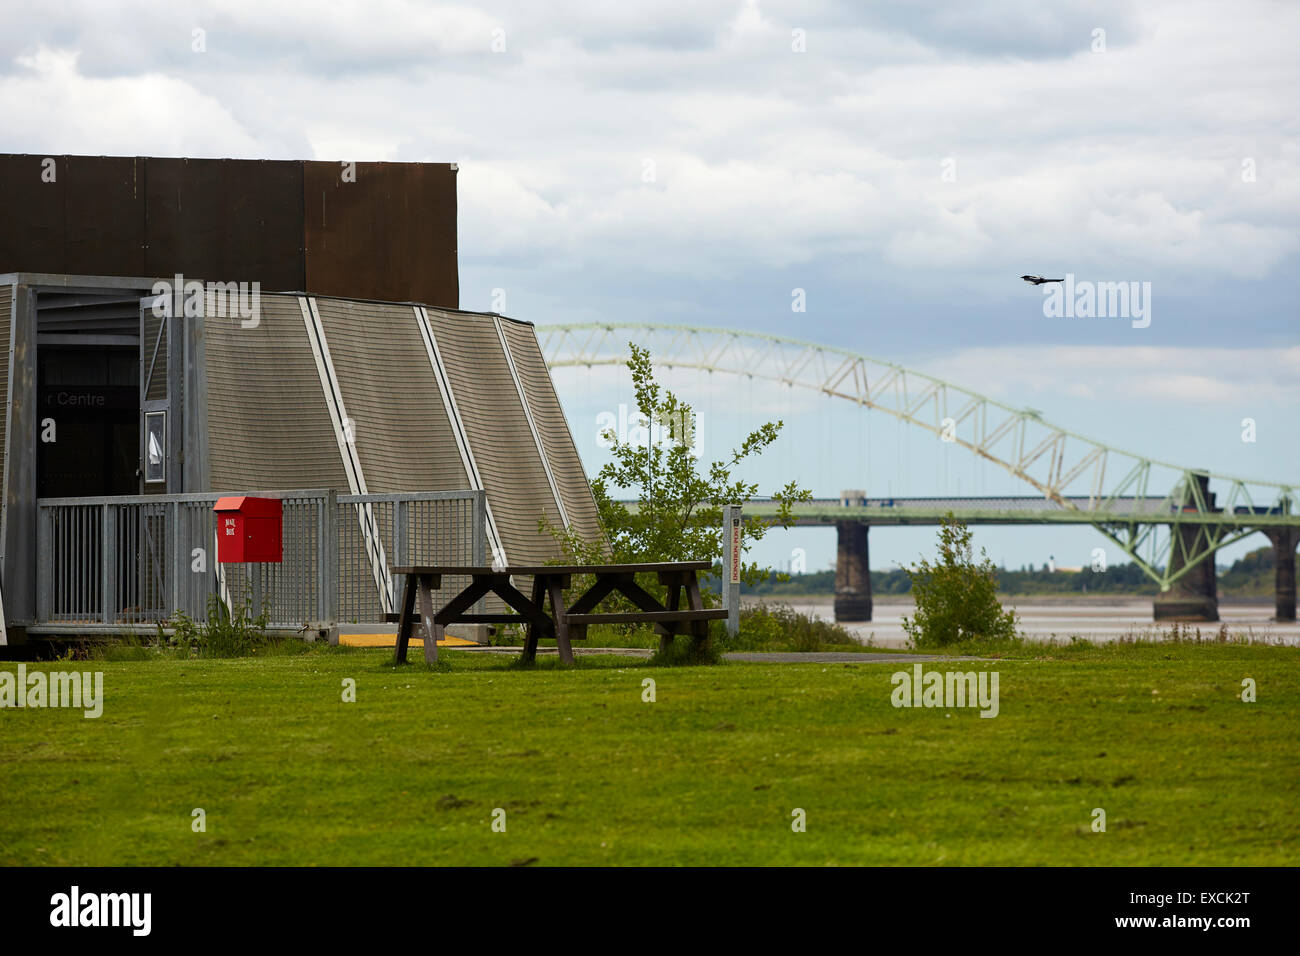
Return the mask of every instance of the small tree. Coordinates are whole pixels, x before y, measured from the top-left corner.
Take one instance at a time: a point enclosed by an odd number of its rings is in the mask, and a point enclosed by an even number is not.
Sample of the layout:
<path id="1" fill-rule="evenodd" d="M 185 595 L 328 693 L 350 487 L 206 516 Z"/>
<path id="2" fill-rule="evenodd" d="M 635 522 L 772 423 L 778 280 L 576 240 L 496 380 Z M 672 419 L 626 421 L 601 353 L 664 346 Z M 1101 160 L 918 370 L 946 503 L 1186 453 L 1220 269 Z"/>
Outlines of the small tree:
<path id="1" fill-rule="evenodd" d="M 647 562 L 693 560 L 720 561 L 723 551 L 722 506 L 743 503 L 757 496 L 759 484 L 732 479 L 732 470 L 747 459 L 759 455 L 778 438 L 783 422 L 768 423 L 753 431 L 726 458 L 705 465 L 694 453 L 695 416 L 692 407 L 655 382 L 653 366 L 648 351 L 630 343 L 631 354 L 626 364 L 632 375 L 637 408 L 648 424 L 648 440 L 644 445 L 622 440 L 609 428 L 603 436 L 611 442 L 612 459 L 590 482 L 607 542 L 591 542 L 542 521 L 540 527 L 560 539 L 568 556 L 585 561 L 606 554 L 618 562 Z M 765 519 L 750 515 L 744 517 L 744 550 L 762 538 L 770 527 L 793 525 L 792 504 L 811 499 L 811 492 L 791 481 L 772 496 L 779 506 L 775 517 Z M 752 585 L 768 578 L 770 571 L 752 562 L 741 566 L 741 580 Z M 627 489 L 638 499 L 635 511 L 615 499 L 613 489 Z M 668 441 L 656 440 L 656 431 Z"/>
<path id="2" fill-rule="evenodd" d="M 978 565 L 973 558 L 972 534 L 966 525 L 949 512 L 939 530 L 939 560 L 933 564 L 923 557 L 919 563 L 904 569 L 910 578 L 916 606 L 915 617 L 903 619 L 903 627 L 915 648 L 940 647 L 972 639 L 983 640 L 1014 639 L 1018 631 L 1015 610 L 1004 611 L 997 599 L 997 570 L 983 549 Z"/>

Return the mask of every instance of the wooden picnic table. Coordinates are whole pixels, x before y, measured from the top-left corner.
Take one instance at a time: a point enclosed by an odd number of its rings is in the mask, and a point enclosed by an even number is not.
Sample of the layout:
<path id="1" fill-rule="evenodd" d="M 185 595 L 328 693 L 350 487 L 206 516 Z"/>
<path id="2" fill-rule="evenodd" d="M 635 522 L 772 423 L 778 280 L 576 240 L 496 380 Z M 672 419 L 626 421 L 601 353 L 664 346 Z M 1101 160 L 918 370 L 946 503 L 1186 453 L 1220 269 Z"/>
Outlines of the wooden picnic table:
<path id="1" fill-rule="evenodd" d="M 713 567 L 707 560 L 635 564 L 514 566 L 503 567 L 402 565 L 392 569 L 405 577 L 396 648 L 396 662 L 404 662 L 417 619 L 423 624 L 425 658 L 429 663 L 437 660 L 437 644 L 447 625 L 455 623 L 491 624 L 522 623 L 526 627 L 523 660 L 533 661 L 541 637 L 556 638 L 562 662 L 574 663 L 571 641 L 585 638 L 588 625 L 606 623 L 652 624 L 659 634 L 662 649 L 679 633 L 690 634 L 697 643 L 707 639 L 708 621 L 727 617 L 726 609 L 705 609 L 696 575 Z M 435 610 L 433 592 L 441 590 L 443 577 L 469 577 L 469 583 Z M 602 600 L 614 593 L 622 594 L 640 610 L 630 612 L 600 613 L 595 610 Z M 514 613 L 470 613 L 471 608 L 488 593 L 496 594 Z M 635 581 L 638 573 L 654 573 L 667 590 L 667 603 L 662 603 Z M 564 598 L 574 575 L 590 575 L 595 579 L 587 590 L 570 603 Z M 511 579 L 516 576 L 532 578 L 529 596 L 514 586 Z M 552 612 L 545 612 L 548 598 Z"/>

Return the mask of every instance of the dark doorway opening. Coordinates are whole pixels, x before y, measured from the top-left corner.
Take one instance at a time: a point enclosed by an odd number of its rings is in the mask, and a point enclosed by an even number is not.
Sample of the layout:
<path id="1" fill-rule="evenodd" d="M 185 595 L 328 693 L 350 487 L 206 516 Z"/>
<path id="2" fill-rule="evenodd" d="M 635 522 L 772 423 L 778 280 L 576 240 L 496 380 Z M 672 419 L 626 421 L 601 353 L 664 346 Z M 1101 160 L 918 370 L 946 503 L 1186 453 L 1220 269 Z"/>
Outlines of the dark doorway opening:
<path id="1" fill-rule="evenodd" d="M 137 494 L 139 489 L 138 466 L 140 414 L 138 349 L 130 346 L 43 346 L 39 347 L 38 387 L 40 422 L 37 461 L 38 497 L 75 497 Z"/>

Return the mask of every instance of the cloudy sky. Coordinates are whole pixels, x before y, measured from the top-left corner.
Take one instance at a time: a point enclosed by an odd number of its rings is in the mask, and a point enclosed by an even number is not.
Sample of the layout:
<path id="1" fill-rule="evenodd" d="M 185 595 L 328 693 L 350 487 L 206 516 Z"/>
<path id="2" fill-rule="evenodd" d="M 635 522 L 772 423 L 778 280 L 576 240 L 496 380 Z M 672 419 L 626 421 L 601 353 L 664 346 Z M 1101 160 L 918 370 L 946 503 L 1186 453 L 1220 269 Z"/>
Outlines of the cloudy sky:
<path id="1" fill-rule="evenodd" d="M 167 2 L 49 0 L 0 12 L 0 152 L 459 162 L 461 306 L 486 310 L 502 288 L 508 314 L 541 323 L 603 319 L 723 326 L 796 336 L 915 366 L 1011 403 L 1039 408 L 1048 420 L 1142 454 L 1261 479 L 1300 481 L 1300 332 L 1295 283 L 1300 256 L 1299 4 L 1280 2 L 838 2 L 418 3 L 411 0 Z M 1011 490 L 972 462 L 898 462 L 909 439 L 878 423 L 863 424 L 811 397 L 747 395 L 728 383 L 673 381 L 702 407 L 708 448 L 726 448 L 745 414 L 727 415 L 740 398 L 757 414 L 783 404 L 797 433 L 753 475 L 769 486 L 793 473 L 821 495 L 846 487 L 955 493 L 954 474 L 968 474 L 963 492 Z M 1150 284 L 1150 320 L 1046 317 L 1041 293 L 1016 278 L 1023 273 Z M 1096 539 L 1049 531 L 981 534 L 996 560 L 1083 564 Z M 559 382 L 589 469 L 598 466 L 594 417 L 627 397 L 567 372 Z M 912 558 L 930 534 L 874 532 L 873 565 Z M 782 540 L 805 545 L 813 568 L 831 559 L 829 535 L 809 532 Z M 1256 442 L 1242 442 L 1242 419 L 1256 421 Z M 792 289 L 804 289 L 806 312 L 792 312 Z"/>

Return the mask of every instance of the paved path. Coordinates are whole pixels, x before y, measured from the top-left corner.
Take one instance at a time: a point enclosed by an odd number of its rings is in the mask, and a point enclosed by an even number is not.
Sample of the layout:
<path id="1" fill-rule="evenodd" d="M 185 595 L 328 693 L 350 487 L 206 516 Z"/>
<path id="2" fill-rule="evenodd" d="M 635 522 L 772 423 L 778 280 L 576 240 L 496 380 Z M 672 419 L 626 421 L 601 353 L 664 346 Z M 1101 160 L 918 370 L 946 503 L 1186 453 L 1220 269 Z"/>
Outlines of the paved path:
<path id="1" fill-rule="evenodd" d="M 723 654 L 724 659 L 732 661 L 774 663 L 872 663 L 881 662 L 912 663 L 937 661 L 977 660 L 981 658 L 900 653 L 831 652 L 735 652 Z"/>
<path id="2" fill-rule="evenodd" d="M 734 652 L 723 654 L 725 660 L 741 662 L 764 663 L 841 663 L 845 664 L 890 662 L 899 663 L 929 662 L 939 660 L 976 660 L 980 658 L 897 653 L 836 652 Z M 654 653 L 650 649 L 634 648 L 615 648 L 579 647 L 574 649 L 579 656 L 608 655 L 648 658 Z M 453 648 L 477 654 L 499 654 L 518 655 L 522 649 L 516 647 L 478 646 Z M 538 655 L 558 653 L 555 648 L 538 648 Z"/>

